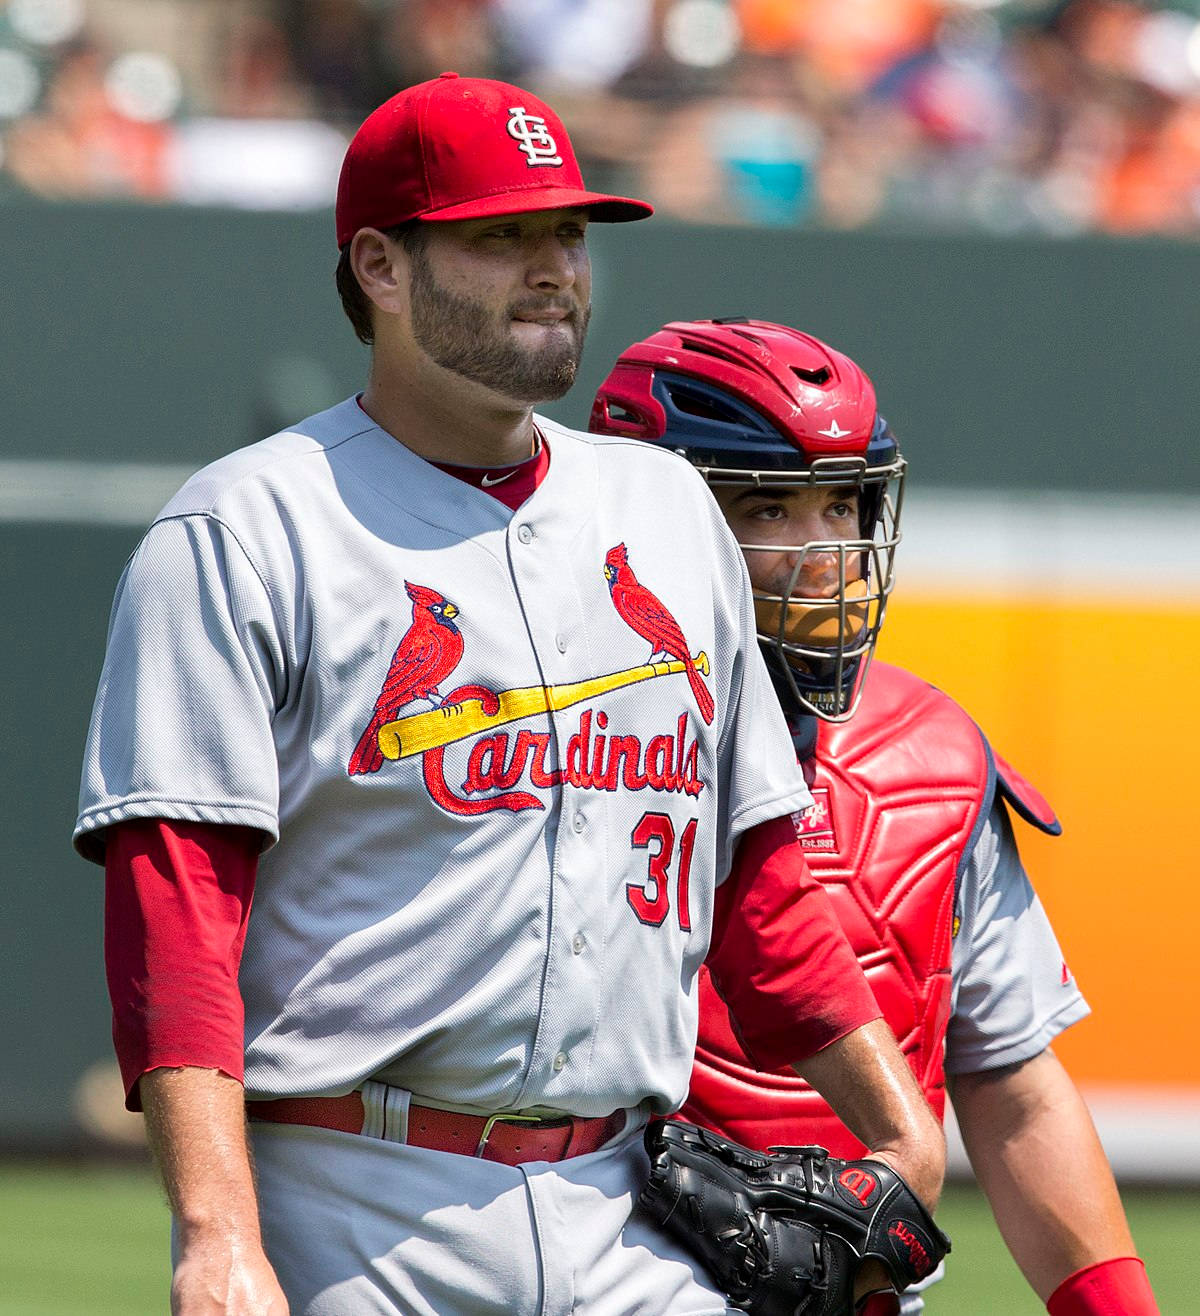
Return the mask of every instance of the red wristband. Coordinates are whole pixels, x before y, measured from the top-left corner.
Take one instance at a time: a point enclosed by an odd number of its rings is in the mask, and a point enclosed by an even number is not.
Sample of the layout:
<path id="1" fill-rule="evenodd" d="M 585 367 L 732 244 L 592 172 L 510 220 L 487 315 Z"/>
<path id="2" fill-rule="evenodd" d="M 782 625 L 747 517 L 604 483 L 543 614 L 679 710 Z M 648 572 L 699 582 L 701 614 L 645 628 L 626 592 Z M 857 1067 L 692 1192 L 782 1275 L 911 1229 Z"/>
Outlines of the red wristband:
<path id="1" fill-rule="evenodd" d="M 1130 1256 L 1110 1259 L 1078 1270 L 1061 1283 L 1047 1301 L 1047 1310 L 1051 1316 L 1159 1316 L 1159 1310 L 1148 1280 L 1143 1262 L 1137 1257 Z"/>

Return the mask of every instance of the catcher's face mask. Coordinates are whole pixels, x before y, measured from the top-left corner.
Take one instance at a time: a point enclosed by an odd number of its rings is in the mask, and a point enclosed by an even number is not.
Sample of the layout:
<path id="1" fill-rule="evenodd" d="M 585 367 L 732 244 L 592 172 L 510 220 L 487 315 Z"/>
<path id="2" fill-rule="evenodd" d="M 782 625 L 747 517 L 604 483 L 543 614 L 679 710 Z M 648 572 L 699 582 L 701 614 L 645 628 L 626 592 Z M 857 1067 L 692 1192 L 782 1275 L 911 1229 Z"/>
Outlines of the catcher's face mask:
<path id="1" fill-rule="evenodd" d="M 861 468 L 851 473 L 842 459 L 823 472 L 819 461 L 808 471 L 746 483 L 727 482 L 709 472 L 714 492 L 745 555 L 752 584 L 758 633 L 774 679 L 795 707 L 832 722 L 848 719 L 855 710 L 892 588 L 903 475 L 902 463 L 886 470 Z"/>

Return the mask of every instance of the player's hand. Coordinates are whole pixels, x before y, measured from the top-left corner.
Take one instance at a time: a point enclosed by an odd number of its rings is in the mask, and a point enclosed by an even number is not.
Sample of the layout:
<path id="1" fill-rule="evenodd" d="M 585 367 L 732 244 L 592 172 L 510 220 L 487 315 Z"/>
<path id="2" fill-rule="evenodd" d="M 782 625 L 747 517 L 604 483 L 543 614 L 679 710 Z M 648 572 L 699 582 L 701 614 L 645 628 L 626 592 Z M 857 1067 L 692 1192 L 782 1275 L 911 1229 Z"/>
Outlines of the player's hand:
<path id="1" fill-rule="evenodd" d="M 171 1294 L 172 1316 L 288 1316 L 288 1303 L 260 1243 L 223 1231 L 219 1235 L 201 1234 L 188 1238 L 175 1269 Z"/>

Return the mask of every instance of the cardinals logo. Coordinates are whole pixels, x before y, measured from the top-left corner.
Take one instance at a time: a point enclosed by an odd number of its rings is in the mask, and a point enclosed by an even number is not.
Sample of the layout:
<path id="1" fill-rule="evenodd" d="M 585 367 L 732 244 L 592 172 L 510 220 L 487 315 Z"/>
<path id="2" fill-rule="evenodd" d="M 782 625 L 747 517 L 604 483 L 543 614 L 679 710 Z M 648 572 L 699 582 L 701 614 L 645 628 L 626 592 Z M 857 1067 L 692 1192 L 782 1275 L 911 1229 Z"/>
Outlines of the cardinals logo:
<path id="1" fill-rule="evenodd" d="M 464 639 L 456 623 L 459 607 L 435 590 L 406 581 L 404 587 L 413 605 L 411 623 L 397 646 L 375 706 L 346 766 L 349 776 L 377 773 L 384 763 L 421 758 L 423 781 L 434 803 L 459 816 L 546 808 L 537 792 L 567 784 L 580 789 L 665 792 L 696 796 L 704 789 L 698 739 L 688 731 L 689 713 L 681 712 L 670 726 L 613 729 L 603 702 L 629 686 L 678 674 L 686 675 L 702 719 L 711 725 L 715 702 L 701 678 L 711 671 L 705 651 L 692 656 L 679 626 L 661 602 L 635 579 L 622 544 L 607 554 L 604 572 L 617 613 L 652 646 L 647 662 L 562 684 L 495 689 L 469 681 L 442 692 L 464 656 Z M 581 705 L 578 728 L 558 758 L 552 732 L 543 722 L 549 714 Z M 533 723 L 513 732 L 508 729 L 519 722 Z M 448 765 L 447 751 L 457 755 Z"/>
<path id="2" fill-rule="evenodd" d="M 401 709 L 416 700 L 428 700 L 436 709 L 443 703 L 437 688 L 455 669 L 462 657 L 464 646 L 462 634 L 454 623 L 459 608 L 436 591 L 405 581 L 405 589 L 413 604 L 412 623 L 398 644 L 372 715 L 349 761 L 347 770 L 350 775 L 377 772 L 384 762 L 379 743 L 379 731 L 385 724 L 394 720 Z"/>
<path id="3" fill-rule="evenodd" d="M 679 625 L 665 605 L 647 588 L 638 581 L 629 563 L 625 543 L 619 543 L 609 550 L 605 558 L 604 573 L 616 611 L 627 624 L 650 644 L 650 660 L 657 654 L 681 663 L 697 705 L 698 711 L 705 724 L 711 724 L 714 716 L 714 700 L 704 683 Z"/>

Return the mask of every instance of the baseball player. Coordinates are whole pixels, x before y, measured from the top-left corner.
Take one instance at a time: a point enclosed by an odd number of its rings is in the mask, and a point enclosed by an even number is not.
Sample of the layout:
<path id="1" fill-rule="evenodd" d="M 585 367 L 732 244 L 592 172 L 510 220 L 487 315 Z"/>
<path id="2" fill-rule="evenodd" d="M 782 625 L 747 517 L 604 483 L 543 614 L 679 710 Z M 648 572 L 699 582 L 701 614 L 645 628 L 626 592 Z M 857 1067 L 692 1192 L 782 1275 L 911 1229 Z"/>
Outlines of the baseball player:
<path id="1" fill-rule="evenodd" d="M 640 437 L 682 453 L 703 471 L 745 555 L 753 587 L 759 639 L 815 802 L 795 815 L 796 832 L 815 873 L 826 886 L 890 1024 L 933 1107 L 942 1111 L 947 1082 L 971 1160 L 1013 1257 L 1053 1316 L 1139 1315 L 1157 1311 L 1105 1157 L 1079 1093 L 1049 1048 L 1053 1037 L 1088 1013 L 1018 856 L 1011 815 L 1054 835 L 1061 827 L 1043 798 L 995 753 L 974 723 L 953 701 L 908 672 L 871 660 L 892 582 L 905 464 L 866 375 L 852 360 L 807 334 L 776 324 L 738 318 L 670 324 L 625 351 L 598 392 L 590 425 L 596 432 Z M 736 1038 L 726 1009 L 702 969 L 700 1040 L 685 1117 L 751 1146 L 819 1143 L 841 1156 L 858 1155 L 862 1146 L 818 1095 L 792 1073 L 760 1073 Z M 922 1310 L 920 1294 L 909 1291 L 902 1301 L 905 1314 Z M 895 1298 L 872 1298 L 872 1312 L 896 1311 Z"/>
<path id="2" fill-rule="evenodd" d="M 812 804 L 759 652 L 744 562 L 703 482 L 684 461 L 640 442 L 595 440 L 533 415 L 533 403 L 562 395 L 576 373 L 589 309 L 588 221 L 632 221 L 651 212 L 645 202 L 586 191 L 561 121 L 533 95 L 504 83 L 446 75 L 398 94 L 367 119 L 347 152 L 337 197 L 338 285 L 353 326 L 373 348 L 366 391 L 196 474 L 155 520 L 121 578 L 85 758 L 76 846 L 106 867 L 106 952 L 116 1045 L 132 1109 L 142 1105 L 173 1210 L 173 1309 L 180 1313 L 647 1313 L 723 1313 L 729 1305 L 701 1267 L 632 1206 L 648 1173 L 642 1126 L 684 1101 L 694 1052 L 700 964 L 708 962 L 758 1064 L 795 1066 L 930 1206 L 944 1169 L 941 1133 L 801 852 L 790 816 Z M 880 1283 L 866 1264 L 858 1291 Z"/>

